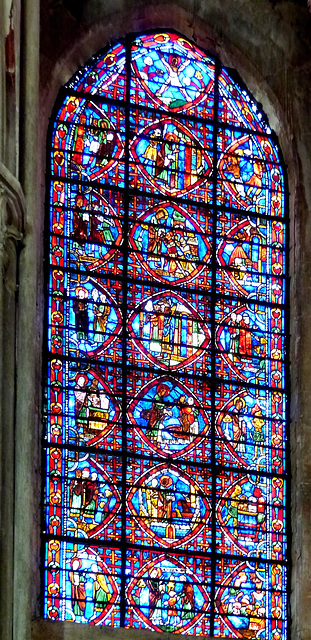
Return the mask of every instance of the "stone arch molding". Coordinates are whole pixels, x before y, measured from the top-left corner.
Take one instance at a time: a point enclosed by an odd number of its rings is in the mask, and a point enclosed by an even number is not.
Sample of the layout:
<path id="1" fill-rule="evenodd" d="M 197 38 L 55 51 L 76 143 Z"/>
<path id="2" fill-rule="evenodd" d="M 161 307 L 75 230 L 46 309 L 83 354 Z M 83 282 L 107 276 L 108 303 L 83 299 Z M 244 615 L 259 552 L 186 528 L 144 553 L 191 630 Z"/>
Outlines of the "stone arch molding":
<path id="1" fill-rule="evenodd" d="M 72 37 L 58 29 L 57 36 L 54 24 L 52 30 L 55 41 L 55 53 L 41 78 L 40 135 L 40 147 L 43 158 L 41 184 L 44 180 L 44 153 L 48 120 L 59 89 L 81 65 L 112 38 L 116 39 L 127 31 L 136 31 L 156 27 L 171 27 L 196 40 L 198 44 L 217 53 L 225 64 L 237 68 L 255 97 L 262 102 L 273 128 L 277 131 L 288 168 L 291 196 L 292 233 L 295 243 L 291 256 L 292 290 L 292 360 L 300 363 L 299 368 L 294 366 L 292 378 L 293 452 L 293 485 L 301 484 L 303 495 L 294 498 L 293 517 L 297 522 L 297 530 L 294 536 L 296 563 L 293 568 L 293 597 L 292 602 L 293 638 L 308 640 L 311 626 L 311 611 L 309 605 L 309 569 L 310 527 L 306 525 L 303 543 L 304 514 L 309 523 L 310 493 L 309 463 L 297 475 L 296 462 L 303 451 L 303 460 L 310 461 L 310 408 L 308 370 L 305 365 L 309 358 L 308 340 L 300 325 L 304 317 L 306 325 L 310 310 L 307 298 L 300 304 L 308 287 L 308 275 L 301 279 L 302 268 L 310 261 L 308 233 L 303 243 L 304 230 L 308 230 L 307 188 L 311 170 L 306 167 L 311 151 L 307 135 L 300 136 L 300 147 L 298 155 L 299 129 L 306 131 L 307 115 L 303 116 L 304 101 L 310 98 L 306 87 L 300 86 L 300 100 L 281 107 L 282 91 L 290 93 L 290 74 L 295 72 L 295 68 L 289 69 L 292 45 L 296 36 L 290 41 L 285 34 L 283 8 L 301 15 L 304 9 L 294 2 L 273 3 L 269 0 L 255 0 L 251 3 L 228 0 L 206 0 L 199 2 L 185 0 L 170 2 L 165 5 L 154 0 L 149 8 L 139 1 L 118 3 L 118 11 L 112 11 L 110 2 L 86 2 L 85 7 L 96 6 L 93 18 L 90 11 L 83 24 L 77 16 L 76 36 Z M 101 629 L 74 628 L 73 633 L 61 624 L 47 631 L 47 622 L 38 620 L 33 624 L 32 637 L 38 640 L 46 637 L 70 640 L 94 639 L 102 635 Z M 40 590 L 39 569 L 33 582 L 32 569 L 28 557 L 24 556 L 16 572 L 25 592 L 31 590 L 36 598 Z M 279 63 L 278 76 L 271 71 L 271 58 L 267 55 L 267 47 L 271 47 L 270 34 L 274 29 L 288 46 L 283 54 L 276 54 L 275 59 Z M 37 608 L 25 610 L 25 604 L 17 598 L 19 606 L 17 627 L 20 631 L 14 638 L 29 640 L 28 627 L 30 619 L 37 614 Z M 237 36 L 243 22 L 243 33 L 248 30 L 251 42 L 248 47 L 244 42 L 239 46 Z M 37 222 L 44 217 L 43 207 L 44 197 L 41 192 L 42 209 L 31 213 L 31 218 Z M 281 81 L 280 68 L 287 74 L 285 90 L 278 85 Z M 38 193 L 40 186 L 39 181 L 31 186 Z M 32 531 L 23 529 L 24 536 L 31 537 Z M 305 177 L 300 168 L 302 161 L 305 166 Z M 301 38 L 296 24 L 297 43 Z M 36 392 L 40 393 L 40 383 L 38 379 Z M 311 196 L 309 192 L 309 210 L 311 210 Z M 223 10 L 223 22 L 218 16 Z M 255 22 L 254 5 L 258 16 Z M 307 9 L 302 18 L 307 20 Z M 24 205 L 18 205 L 23 213 Z M 24 221 L 17 229 L 23 229 Z M 47 8 L 53 3 L 46 3 Z M 129 633 L 128 638 L 135 638 Z"/>
<path id="2" fill-rule="evenodd" d="M 90 39 L 93 40 L 93 45 L 91 48 L 91 53 L 95 52 L 99 48 L 103 46 L 103 41 L 101 41 L 101 45 L 97 47 L 96 44 L 94 47 L 94 30 L 92 31 L 86 37 L 85 35 L 84 45 L 87 50 L 90 45 Z M 76 63 L 72 61 L 77 57 L 77 50 L 75 47 L 67 57 L 66 65 L 74 70 L 76 69 L 78 65 L 75 66 Z M 59 80 L 64 72 L 64 66 L 61 70 L 62 65 L 57 65 L 58 69 L 55 69 L 55 74 L 53 80 L 53 84 L 57 85 Z M 213 45 L 207 44 L 205 38 L 205 44 L 203 45 L 213 51 L 217 51 L 218 55 L 223 46 L 218 44 L 217 39 L 213 40 Z M 182 29 L 180 25 L 180 19 L 176 20 L 173 18 L 170 23 L 173 21 L 173 27 L 184 32 L 184 33 L 190 37 L 194 37 L 189 34 L 190 29 Z M 278 110 L 278 106 L 273 106 L 273 102 L 269 102 L 270 106 L 270 109 L 273 113 L 273 118 L 276 119 L 276 111 Z M 103 26 L 99 26 L 95 31 L 97 34 L 95 39 L 96 41 L 99 33 L 103 28 Z M 228 63 L 236 67 L 241 67 L 241 64 L 237 64 L 233 61 Z M 235 59 L 233 54 L 228 57 L 230 57 L 230 61 Z M 256 79 L 253 79 L 253 82 L 250 83 L 251 88 L 254 83 L 256 83 Z M 86 60 L 89 56 L 88 52 L 84 57 Z M 64 83 L 63 77 L 60 81 L 60 85 Z M 71 74 L 71 69 L 68 75 L 66 72 L 66 78 Z M 191 28 L 192 35 L 195 29 Z M 269 108 L 268 110 L 265 105 L 265 110 L 269 112 Z M 200 29 L 203 29 L 202 25 L 200 25 Z M 114 39 L 118 37 L 114 34 Z M 266 100 L 269 101 L 269 100 L 266 96 Z M 282 129 L 282 124 L 279 128 Z M 202 41 L 200 42 L 203 47 Z M 149 29 L 150 27 L 150 21 L 149 23 Z M 286 145 L 287 149 L 288 147 L 287 143 Z M 85 633 L 85 629 L 82 631 Z M 245 66 L 247 67 L 246 61 Z M 85 43 L 88 41 L 88 44 Z M 104 43 L 105 45 L 106 39 Z M 282 130 L 281 133 L 282 136 Z"/>

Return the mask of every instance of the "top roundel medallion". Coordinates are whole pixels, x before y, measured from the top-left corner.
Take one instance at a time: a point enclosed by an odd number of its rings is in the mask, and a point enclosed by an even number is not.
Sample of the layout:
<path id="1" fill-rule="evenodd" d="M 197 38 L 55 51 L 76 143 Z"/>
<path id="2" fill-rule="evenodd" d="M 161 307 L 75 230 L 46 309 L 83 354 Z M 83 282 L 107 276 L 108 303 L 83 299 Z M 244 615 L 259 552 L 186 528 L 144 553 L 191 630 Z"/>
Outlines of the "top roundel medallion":
<path id="1" fill-rule="evenodd" d="M 213 86 L 214 72 L 212 61 L 208 58 L 202 58 L 202 54 L 194 45 L 175 34 L 158 33 L 160 34 L 150 34 L 136 41 L 132 58 L 132 67 L 134 74 L 134 79 L 137 80 L 150 99 L 159 106 L 174 112 L 186 111 L 205 101 Z"/>

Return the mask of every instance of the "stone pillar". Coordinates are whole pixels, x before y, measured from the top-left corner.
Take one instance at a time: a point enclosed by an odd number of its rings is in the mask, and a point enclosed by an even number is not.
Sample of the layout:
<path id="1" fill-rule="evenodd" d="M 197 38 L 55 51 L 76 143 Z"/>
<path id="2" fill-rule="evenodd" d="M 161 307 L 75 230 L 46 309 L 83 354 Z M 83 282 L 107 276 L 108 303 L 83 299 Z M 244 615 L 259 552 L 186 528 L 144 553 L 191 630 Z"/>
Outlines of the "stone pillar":
<path id="1" fill-rule="evenodd" d="M 39 202 L 45 198 L 40 192 L 40 181 L 37 170 L 40 166 L 40 151 L 38 147 L 39 114 L 39 36 L 40 32 L 39 9 L 39 0 L 24 0 L 21 4 L 21 38 L 22 46 L 21 59 L 20 116 L 20 169 L 19 178 L 23 189 L 27 211 L 27 223 L 19 265 L 20 269 L 18 302 L 16 358 L 18 363 L 16 382 L 15 495 L 14 508 L 14 565 L 13 640 L 29 640 L 31 633 L 31 618 L 38 613 L 38 601 L 40 590 L 40 546 L 39 542 L 41 483 L 39 466 L 40 458 L 40 425 L 41 421 L 42 375 L 41 361 L 42 343 L 41 334 L 42 330 L 43 278 L 43 224 L 44 218 Z"/>
<path id="2" fill-rule="evenodd" d="M 0 539 L 0 558 L 1 578 L 0 605 L 0 625 L 3 638 L 12 639 L 13 608 L 14 542 L 15 444 L 16 367 L 16 301 L 18 293 L 18 269 L 19 251 L 22 239 L 25 213 L 24 199 L 20 184 L 0 162 Z"/>

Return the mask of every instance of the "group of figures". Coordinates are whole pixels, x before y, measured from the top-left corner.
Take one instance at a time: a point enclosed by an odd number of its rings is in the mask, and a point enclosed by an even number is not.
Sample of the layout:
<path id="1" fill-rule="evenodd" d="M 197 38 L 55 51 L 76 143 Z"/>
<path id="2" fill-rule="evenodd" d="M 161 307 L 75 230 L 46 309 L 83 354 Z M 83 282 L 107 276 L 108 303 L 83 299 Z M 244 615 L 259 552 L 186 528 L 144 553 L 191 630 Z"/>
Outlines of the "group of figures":
<path id="1" fill-rule="evenodd" d="M 217 422 L 217 426 L 222 438 L 226 440 L 238 459 L 242 460 L 251 466 L 253 462 L 257 460 L 264 455 L 266 421 L 263 415 L 263 411 L 260 405 L 260 399 L 255 397 L 250 394 L 238 396 L 232 399 L 226 408 L 226 412 L 219 415 Z"/>
<path id="2" fill-rule="evenodd" d="M 140 135 L 133 143 L 132 152 L 134 159 L 139 162 L 141 172 L 152 184 L 156 181 L 163 194 L 174 195 L 191 190 L 193 186 L 206 179 L 210 171 L 211 160 L 205 151 L 201 143 L 188 128 L 180 124 L 175 120 L 167 118 L 153 124 L 140 131 Z"/>
<path id="3" fill-rule="evenodd" d="M 204 586 L 199 585 L 191 572 L 187 571 L 187 568 L 180 563 L 175 563 L 171 560 L 163 557 L 162 562 L 150 563 L 146 570 L 140 571 L 140 575 L 129 584 L 128 595 L 130 602 L 140 609 L 144 619 L 149 621 L 148 625 L 158 631 L 177 632 L 184 632 L 193 625 L 194 621 L 199 617 L 207 606 L 208 598 Z"/>
<path id="4" fill-rule="evenodd" d="M 71 291 L 70 320 L 71 329 L 70 334 L 70 341 L 73 348 L 89 354 L 93 352 L 99 352 L 115 339 L 121 327 L 121 316 L 117 305 L 112 299 L 111 294 L 96 280 L 86 277 L 84 282 L 77 285 L 75 280 L 73 280 L 73 287 Z"/>
<path id="5" fill-rule="evenodd" d="M 204 324 L 203 319 L 190 303 L 177 294 L 164 291 L 148 298 L 147 302 L 142 302 L 132 313 L 129 317 L 129 330 L 138 348 L 147 359 L 165 369 L 173 368 L 177 369 L 198 358 L 208 345 L 210 337 L 208 329 Z"/>
<path id="6" fill-rule="evenodd" d="M 129 238 L 133 248 L 137 250 L 137 258 L 153 277 L 163 282 L 180 282 L 187 281 L 203 270 L 210 256 L 210 248 L 207 239 L 203 237 L 200 228 L 193 218 L 181 207 L 166 203 L 148 211 L 139 217 L 132 229 Z"/>
<path id="7" fill-rule="evenodd" d="M 81 114 L 79 121 L 72 130 L 71 150 L 72 148 L 71 163 L 72 171 L 77 172 L 88 177 L 93 174 L 107 170 L 108 166 L 112 164 L 115 157 L 121 156 L 121 141 L 118 135 L 112 126 L 111 121 L 94 103 L 90 102 L 88 106 Z"/>
<path id="8" fill-rule="evenodd" d="M 165 632 L 206 636 L 286 640 L 285 599 L 285 479 L 277 470 L 286 458 L 283 451 L 284 395 L 284 182 L 278 148 L 265 120 L 248 94 L 213 59 L 176 33 L 151 33 L 113 45 L 70 80 L 53 131 L 51 207 L 51 255 L 49 337 L 52 364 L 48 373 L 47 589 L 46 614 L 50 617 L 98 625 L 127 626 Z"/>
<path id="9" fill-rule="evenodd" d="M 149 383 L 137 396 L 129 407 L 128 415 L 140 438 L 155 450 L 173 456 L 190 449 L 196 444 L 198 438 L 204 438 L 209 428 L 209 419 L 208 414 L 184 385 L 167 376 Z"/>
<path id="10" fill-rule="evenodd" d="M 77 432 L 83 440 L 87 442 L 97 436 L 103 437 L 112 428 L 120 413 L 118 403 L 112 399 L 111 394 L 106 386 L 95 375 L 89 377 L 86 373 L 78 373 L 76 376 L 76 383 L 74 389 L 74 415 Z"/>
<path id="11" fill-rule="evenodd" d="M 225 588 L 221 589 L 218 598 L 218 604 L 220 611 L 225 612 L 227 616 L 229 629 L 239 634 L 238 637 L 250 639 L 255 638 L 265 638 L 266 599 L 265 578 L 265 573 L 254 566 L 255 567 L 245 565 L 240 568 L 240 573 L 234 572 L 229 585 Z"/>
<path id="12" fill-rule="evenodd" d="M 85 464 L 81 469 L 81 465 L 75 469 L 70 471 L 69 478 L 71 478 L 69 486 L 69 513 L 68 532 L 73 530 L 76 535 L 77 530 L 87 532 L 92 531 L 93 535 L 101 529 L 112 514 L 116 513 L 120 503 L 119 494 L 115 487 L 95 469 L 89 465 Z"/>
<path id="13" fill-rule="evenodd" d="M 138 479 L 130 491 L 127 500 L 129 512 L 142 530 L 146 534 L 162 546 L 176 547 L 195 537 L 205 526 L 210 514 L 210 505 L 203 490 L 195 480 L 186 473 L 173 466 L 168 469 L 164 464 L 149 470 Z"/>
<path id="14" fill-rule="evenodd" d="M 109 207 L 107 203 L 104 203 L 99 200 L 92 202 L 88 205 L 88 201 L 84 195 L 80 194 L 76 196 L 73 211 L 71 236 L 77 245 L 81 254 L 81 247 L 85 247 L 85 243 L 100 245 L 104 245 L 106 254 L 112 245 L 117 243 L 120 227 L 117 219 L 114 219 L 113 210 Z"/>

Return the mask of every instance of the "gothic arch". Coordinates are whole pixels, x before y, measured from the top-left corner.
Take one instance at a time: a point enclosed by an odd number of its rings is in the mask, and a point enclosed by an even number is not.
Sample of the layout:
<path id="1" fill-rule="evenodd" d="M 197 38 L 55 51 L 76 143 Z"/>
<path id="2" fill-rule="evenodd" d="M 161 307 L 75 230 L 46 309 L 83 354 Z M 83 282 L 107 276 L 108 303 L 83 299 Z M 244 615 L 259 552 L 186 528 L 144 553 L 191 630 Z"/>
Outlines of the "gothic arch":
<path id="1" fill-rule="evenodd" d="M 113 36 L 123 35 L 129 24 L 131 31 L 158 26 L 171 26 L 191 37 L 196 34 L 198 44 L 218 53 L 225 64 L 237 68 L 255 97 L 261 101 L 273 127 L 276 131 L 287 162 L 291 196 L 292 244 L 291 258 L 292 360 L 295 364 L 292 370 L 293 484 L 296 488 L 293 493 L 294 533 L 295 548 L 293 554 L 293 631 L 307 638 L 309 629 L 307 597 L 308 586 L 308 528 L 304 522 L 309 509 L 308 435 L 310 408 L 308 396 L 309 354 L 308 322 L 309 308 L 302 292 L 308 291 L 308 274 L 309 254 L 307 204 L 311 202 L 308 190 L 309 163 L 306 138 L 302 138 L 302 131 L 308 132 L 306 85 L 302 79 L 300 105 L 293 101 L 295 65 L 303 64 L 303 54 L 309 59 L 305 49 L 300 49 L 300 63 L 294 61 L 290 50 L 287 30 L 292 17 L 296 14 L 301 30 L 308 15 L 288 2 L 289 14 L 276 14 L 270 2 L 266 2 L 263 10 L 264 20 L 260 20 L 262 5 L 254 12 L 247 6 L 233 12 L 232 3 L 211 3 L 207 1 L 195 7 L 200 19 L 181 2 L 174 2 L 166 7 L 157 3 L 147 9 L 138 1 L 116 14 L 102 8 L 97 16 L 90 10 L 84 22 L 78 18 L 79 36 L 70 35 L 67 43 L 59 33 L 57 39 L 61 46 L 57 50 L 58 62 L 44 50 L 43 59 L 50 58 L 48 68 L 52 70 L 51 81 L 43 72 L 41 82 L 40 131 L 40 148 L 44 150 L 48 118 L 59 88 L 79 65 Z M 32 207 L 28 214 L 32 233 L 37 234 L 34 245 L 39 251 L 38 264 L 42 256 L 41 232 L 43 211 L 34 204 L 45 199 L 42 188 L 45 161 L 43 152 L 40 160 L 39 178 L 32 174 Z M 16 566 L 16 585 L 26 579 L 24 591 L 30 593 L 33 572 L 29 567 L 29 559 L 24 557 L 22 539 L 30 536 L 30 523 L 23 522 L 22 509 L 16 517 L 17 541 L 23 568 L 28 567 L 22 576 L 20 567 Z M 21 601 L 21 610 L 16 615 L 17 638 L 22 638 L 29 628 L 30 617 L 39 610 L 30 603 L 30 597 L 18 599 L 21 589 L 17 585 L 16 602 Z M 31 285 L 30 260 L 28 256 L 21 282 L 23 295 L 37 286 L 36 275 Z M 278 79 L 271 71 L 271 60 L 265 60 L 265 48 L 277 47 L 272 60 L 278 70 L 284 67 L 284 77 Z M 28 433 L 32 430 L 34 410 L 28 417 L 20 405 L 17 414 L 18 423 L 28 424 Z M 20 506 L 24 490 L 23 481 L 24 465 L 20 463 L 17 481 Z M 257 28 L 261 36 L 248 47 L 246 43 L 247 33 L 253 33 Z M 38 512 L 37 490 L 33 490 L 34 498 L 30 498 L 29 504 L 34 513 Z M 278 30 L 278 37 L 265 33 L 263 25 L 269 21 L 275 34 Z M 29 135 L 30 146 L 24 156 L 29 162 L 37 146 L 32 147 Z M 23 387 L 22 381 L 27 373 L 26 363 L 20 371 L 20 395 Z M 29 448 L 27 433 L 22 429 L 20 446 L 22 442 Z M 40 591 L 37 572 L 34 589 L 36 594 Z M 40 624 L 34 627 L 35 637 L 40 637 Z M 39 313 L 35 320 L 38 330 L 42 326 Z M 221 23 L 220 14 L 225 11 L 226 24 Z M 39 386 L 34 385 L 34 395 L 39 396 Z M 28 456 L 30 474 L 32 456 L 30 450 Z M 242 28 L 243 36 L 240 45 L 238 35 Z M 306 460 L 304 465 L 298 465 L 298 459 Z M 22 325 L 25 330 L 27 323 L 23 318 Z M 279 29 L 278 18 L 283 28 Z M 295 560 L 301 553 L 301 559 Z"/>
<path id="2" fill-rule="evenodd" d="M 84 163 L 88 164 L 88 160 L 86 159 L 85 161 L 82 157 L 82 152 L 81 154 L 78 150 L 77 142 L 74 144 L 76 144 L 74 154 L 71 159 L 71 164 L 70 166 L 80 167 L 82 172 L 82 165 L 86 164 Z M 83 338 L 83 339 L 87 341 L 88 339 L 88 329 L 83 326 L 82 328 L 82 314 L 81 317 L 81 321 L 80 319 L 80 315 L 78 320 L 77 321 L 78 315 L 78 311 L 75 311 L 75 306 L 74 308 L 74 312 L 76 315 L 76 328 L 77 334 L 78 336 L 80 332 Z M 62 167 L 64 162 L 63 153 L 61 150 L 57 151 L 55 151 L 56 156 L 56 163 L 55 167 L 59 167 L 57 170 L 57 171 L 61 177 L 63 174 L 63 169 L 60 167 Z M 81 224 L 77 222 L 76 225 L 76 231 L 75 228 L 75 222 L 74 225 L 72 233 L 71 231 L 71 236 L 75 235 L 76 242 L 77 242 L 81 244 L 82 240 L 82 235 L 81 237 L 82 229 L 82 228 L 80 229 Z M 162 189 L 162 193 L 168 194 L 173 196 L 176 195 L 174 189 L 169 187 L 163 187 Z M 61 123 L 59 126 L 62 130 L 62 135 L 64 132 L 64 126 L 67 131 L 67 125 Z M 83 242 L 87 241 L 86 240 L 86 237 L 84 238 L 86 231 L 83 226 Z M 133 146 L 132 144 L 133 149 L 132 152 L 134 155 L 138 153 L 139 155 L 139 152 L 135 150 L 135 145 Z M 170 123 L 169 118 L 165 124 L 166 128 L 171 126 Z M 83 289 L 83 293 L 86 295 L 87 295 L 91 292 L 87 292 L 89 291 Z M 145 151 L 144 157 L 148 157 L 146 155 L 149 148 L 149 146 L 147 150 L 146 148 Z M 208 171 L 208 162 L 206 158 L 206 171 Z M 154 135 L 156 134 L 155 125 L 153 125 L 153 127 L 152 132 L 154 129 Z M 81 132 L 78 131 L 77 133 L 78 137 L 79 135 L 81 136 L 82 135 Z M 93 133 L 93 137 L 95 135 L 96 138 L 96 132 L 94 129 Z M 60 145 L 59 148 L 60 149 L 63 147 L 61 145 L 59 141 L 59 143 L 55 143 Z M 150 183 L 150 176 L 149 173 L 147 178 L 149 181 Z M 90 352 L 90 356 L 95 355 L 95 351 L 94 354 Z M 249 317 L 246 312 L 244 314 L 246 317 L 246 314 L 249 320 Z M 94 335 L 94 340 L 97 341 L 95 334 Z M 185 191 L 186 193 L 186 189 L 184 188 L 183 188 L 182 192 Z M 94 169 L 95 172 L 96 165 L 94 165 L 93 169 Z M 155 358 L 153 355 L 152 360 L 152 361 L 156 359 Z M 96 119 L 96 125 L 93 126 L 97 126 L 97 123 L 98 119 Z M 199 177 L 197 177 L 196 180 L 197 182 L 199 179 Z M 78 169 L 78 175 L 80 175 L 79 173 L 80 169 Z M 259 249 L 257 252 L 259 257 Z M 259 320 L 256 320 L 257 324 L 258 324 Z M 171 365 L 172 367 L 173 365 L 173 359 Z M 232 365 L 231 367 L 229 365 L 229 369 L 230 368 L 232 369 Z M 75 562 L 78 562 L 78 559 L 76 559 Z M 180 128 L 180 130 L 180 135 L 182 132 Z M 109 162 L 107 160 L 108 164 L 107 166 L 109 166 Z M 256 454 L 256 447 L 255 449 L 255 456 Z M 151 142 L 150 144 L 150 150 L 151 148 Z M 74 171 L 77 171 L 77 169 L 74 169 Z M 184 278 L 180 281 L 182 282 L 184 279 Z M 117 140 L 115 143 L 116 146 L 117 142 Z M 83 205 L 79 204 L 80 207 Z M 220 329 L 217 334 L 218 336 Z M 70 119 L 70 114 L 69 116 L 69 121 Z M 137 143 L 135 143 L 137 145 L 137 149 L 138 147 Z M 236 147 L 236 143 L 234 143 L 234 144 Z M 228 147 L 228 149 L 230 148 L 231 150 L 231 147 Z M 116 153 L 118 154 L 118 149 Z M 92 161 L 92 166 L 93 164 L 93 159 Z M 55 173 L 56 169 L 55 168 L 54 173 Z M 76 214 L 73 215 L 78 215 L 78 213 Z M 181 354 L 178 355 L 181 357 Z M 85 118 L 84 116 L 84 120 L 85 122 Z M 91 133 L 92 135 L 92 131 L 91 129 Z M 79 148 L 80 150 L 80 146 L 81 146 L 80 144 Z M 65 158 L 65 162 L 66 164 L 66 160 Z M 245 202 L 244 205 L 245 206 L 246 206 Z M 93 292 L 92 290 L 92 294 L 93 296 Z M 83 310 L 84 316 L 85 314 Z M 181 304 L 180 300 L 179 303 Z M 92 233 L 91 230 L 90 233 Z M 79 293 L 75 294 L 78 295 L 78 294 Z M 95 119 L 94 121 L 95 124 Z M 172 177 L 171 180 L 172 182 Z M 174 179 L 176 182 L 175 178 Z M 95 296 L 94 299 L 95 301 Z M 134 319 L 133 322 L 134 324 Z M 220 347 L 220 342 L 219 345 Z M 220 606 L 219 604 L 218 607 Z M 53 611 L 54 613 L 54 608 Z M 95 118 L 95 116 L 93 117 Z M 91 126 L 90 124 L 89 126 Z M 250 151 L 249 153 L 251 153 Z M 163 190 L 164 188 L 164 192 Z M 79 213 L 79 217 L 80 215 Z M 245 311 L 245 309 L 243 310 Z M 179 364 L 178 366 L 180 366 Z M 82 121 L 81 122 L 82 124 Z M 164 145 L 164 142 L 163 143 Z M 150 152 L 151 154 L 151 151 Z M 253 152 L 252 153 L 253 155 Z M 148 156 L 149 158 L 149 155 Z M 229 168 L 229 165 L 228 166 Z M 146 171 L 145 172 L 146 174 Z M 60 179 L 61 181 L 61 178 Z M 152 180 L 151 181 L 152 183 Z M 81 250 L 80 251 L 81 253 Z M 150 269 L 149 270 L 150 272 Z M 81 290 L 82 292 L 82 289 Z M 80 291 L 79 292 L 80 294 Z M 177 298 L 176 299 L 177 301 Z M 178 299 L 179 301 L 179 298 Z M 150 300 L 151 302 L 151 299 Z M 177 305 L 177 302 L 176 303 Z M 242 314 L 242 311 L 241 312 Z M 255 323 L 255 320 L 254 321 Z M 188 363 L 188 360 L 187 361 Z M 190 363 L 190 360 L 189 361 Z M 241 401 L 242 403 L 242 400 Z M 256 406 L 257 408 L 257 405 Z M 52 612 L 52 609 L 51 610 Z"/>

